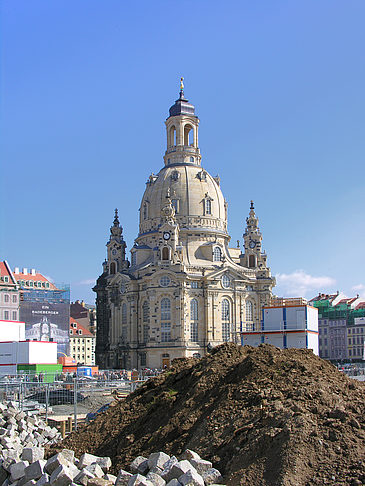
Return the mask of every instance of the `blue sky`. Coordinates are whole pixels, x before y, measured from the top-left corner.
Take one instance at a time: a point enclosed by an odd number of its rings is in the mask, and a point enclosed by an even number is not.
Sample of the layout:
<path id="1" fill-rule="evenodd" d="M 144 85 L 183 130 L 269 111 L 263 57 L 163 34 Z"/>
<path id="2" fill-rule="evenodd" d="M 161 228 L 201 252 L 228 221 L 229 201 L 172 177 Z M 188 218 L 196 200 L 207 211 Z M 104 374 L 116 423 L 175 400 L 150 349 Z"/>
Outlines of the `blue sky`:
<path id="1" fill-rule="evenodd" d="M 100 273 L 114 208 L 118 207 L 129 250 L 138 232 L 138 209 L 148 175 L 162 168 L 165 145 L 164 119 L 178 94 L 179 78 L 185 76 L 185 95 L 192 102 L 201 121 L 199 139 L 204 167 L 213 175 L 220 174 L 222 190 L 229 204 L 229 230 L 234 244 L 242 236 L 250 200 L 254 200 L 272 273 L 278 277 L 277 295 L 313 297 L 318 291 L 343 291 L 348 295 L 365 292 L 364 166 L 365 6 L 364 0 L 232 1 L 167 1 L 78 0 L 2 0 L 1 5 L 1 124 L 2 141 L 0 257 L 14 266 L 34 268 L 58 282 L 71 283 L 72 298 L 94 302 L 92 283 Z"/>

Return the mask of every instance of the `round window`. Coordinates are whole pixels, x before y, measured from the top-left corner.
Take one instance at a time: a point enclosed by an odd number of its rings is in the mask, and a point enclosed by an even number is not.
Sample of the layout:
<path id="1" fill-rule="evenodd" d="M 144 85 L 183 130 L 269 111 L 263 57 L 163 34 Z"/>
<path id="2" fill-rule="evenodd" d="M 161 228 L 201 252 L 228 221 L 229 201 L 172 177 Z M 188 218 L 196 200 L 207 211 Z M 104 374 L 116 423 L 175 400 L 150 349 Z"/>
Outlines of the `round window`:
<path id="1" fill-rule="evenodd" d="M 161 277 L 160 281 L 160 285 L 163 287 L 167 287 L 170 283 L 170 278 L 166 275 L 162 277 Z"/>
<path id="2" fill-rule="evenodd" d="M 222 278 L 222 285 L 225 289 L 226 288 L 230 287 L 231 282 L 230 278 L 227 275 L 223 275 Z"/>

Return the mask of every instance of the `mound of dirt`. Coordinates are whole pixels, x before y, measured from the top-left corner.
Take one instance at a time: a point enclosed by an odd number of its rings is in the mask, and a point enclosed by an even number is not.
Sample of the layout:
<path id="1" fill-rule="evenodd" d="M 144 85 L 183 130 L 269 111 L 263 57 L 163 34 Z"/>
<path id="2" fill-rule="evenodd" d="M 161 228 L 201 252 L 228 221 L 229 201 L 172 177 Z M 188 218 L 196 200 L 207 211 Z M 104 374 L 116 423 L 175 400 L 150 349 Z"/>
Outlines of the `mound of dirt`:
<path id="1" fill-rule="evenodd" d="M 212 353 L 200 360 L 192 359 L 175 360 L 171 369 L 163 374 L 148 381 L 126 399 L 116 404 L 90 424 L 67 437 L 60 445 L 75 450 L 78 454 L 88 452 L 111 457 L 115 474 L 121 468 L 127 468 L 134 457 L 160 451 L 179 456 L 186 448 L 196 451 L 221 471 L 227 485 L 274 486 L 350 485 L 365 484 L 365 385 L 350 379 L 329 363 L 317 357 L 309 350 L 286 349 L 280 350 L 270 345 L 262 345 L 257 348 L 243 347 L 228 343 L 214 349 Z"/>

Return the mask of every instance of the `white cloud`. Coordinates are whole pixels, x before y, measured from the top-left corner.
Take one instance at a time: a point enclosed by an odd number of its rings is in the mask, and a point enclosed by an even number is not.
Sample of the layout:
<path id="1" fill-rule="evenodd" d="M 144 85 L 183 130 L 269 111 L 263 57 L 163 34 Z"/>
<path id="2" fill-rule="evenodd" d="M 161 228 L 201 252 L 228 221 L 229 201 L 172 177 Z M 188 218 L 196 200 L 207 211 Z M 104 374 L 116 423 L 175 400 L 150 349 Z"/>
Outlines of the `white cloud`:
<path id="1" fill-rule="evenodd" d="M 95 284 L 96 280 L 97 279 L 84 279 L 86 280 L 82 280 L 74 283 L 74 285 L 91 285 Z"/>
<path id="2" fill-rule="evenodd" d="M 363 284 L 358 284 L 354 286 L 353 285 L 352 290 L 353 290 L 357 292 L 362 298 L 365 298 L 365 285 Z"/>
<path id="3" fill-rule="evenodd" d="M 281 296 L 292 297 L 305 297 L 309 298 L 314 297 L 315 293 L 320 291 L 323 292 L 328 292 L 328 287 L 334 286 L 336 282 L 333 278 L 326 276 L 314 276 L 310 275 L 303 270 L 296 270 L 289 274 L 276 274 L 277 286 L 274 290 L 275 293 Z"/>

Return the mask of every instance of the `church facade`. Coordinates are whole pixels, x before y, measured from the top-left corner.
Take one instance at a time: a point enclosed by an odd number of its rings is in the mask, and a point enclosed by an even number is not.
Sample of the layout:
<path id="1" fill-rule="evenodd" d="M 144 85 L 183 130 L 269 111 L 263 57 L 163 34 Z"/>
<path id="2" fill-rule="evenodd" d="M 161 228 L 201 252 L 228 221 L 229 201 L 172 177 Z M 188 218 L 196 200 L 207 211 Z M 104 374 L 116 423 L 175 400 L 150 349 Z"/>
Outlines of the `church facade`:
<path id="1" fill-rule="evenodd" d="M 140 208 L 139 233 L 131 250 L 131 262 L 126 259 L 126 244 L 123 237 L 117 209 L 107 245 L 107 257 L 103 265 L 103 272 L 93 289 L 96 293 L 97 318 L 96 363 L 102 368 L 160 368 L 169 365 L 172 359 L 179 357 L 202 357 L 211 348 L 226 341 L 240 342 L 240 332 L 260 329 L 263 306 L 269 305 L 275 280 L 267 266 L 267 258 L 261 247 L 262 237 L 252 201 L 243 238 L 242 249 L 229 247 L 230 237 L 227 231 L 227 204 L 221 191 L 219 177 L 213 177 L 202 167 L 198 139 L 199 120 L 192 105 L 186 99 L 181 85 L 180 97 L 170 109 L 166 122 L 167 148 L 164 157 L 164 166 L 157 175 L 152 173 L 147 182 Z"/>

